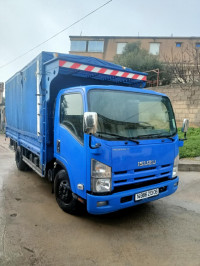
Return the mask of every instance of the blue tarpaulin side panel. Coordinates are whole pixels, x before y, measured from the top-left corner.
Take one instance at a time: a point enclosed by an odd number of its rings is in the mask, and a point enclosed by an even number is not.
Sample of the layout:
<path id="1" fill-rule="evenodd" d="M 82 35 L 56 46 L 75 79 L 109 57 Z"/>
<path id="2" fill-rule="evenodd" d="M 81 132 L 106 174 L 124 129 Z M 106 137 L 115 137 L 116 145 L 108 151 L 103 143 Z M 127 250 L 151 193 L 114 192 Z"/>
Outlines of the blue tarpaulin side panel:
<path id="1" fill-rule="evenodd" d="M 39 64 L 39 71 L 42 77 L 43 67 L 44 61 L 48 61 L 53 58 L 52 53 L 42 53 L 38 56 L 19 72 L 17 73 L 6 82 L 5 90 L 6 118 L 6 135 L 11 138 L 17 141 L 18 145 L 21 145 L 32 151 L 34 153 L 40 156 L 42 148 L 41 138 L 37 133 L 37 72 L 37 61 Z"/>
<path id="2" fill-rule="evenodd" d="M 51 53 L 42 53 L 26 67 L 16 74 L 10 79 L 6 83 L 6 116 L 7 126 L 30 134 L 33 136 L 37 137 L 37 105 L 36 96 L 37 92 L 36 75 L 36 68 L 37 60 L 39 60 L 40 68 L 42 68 L 42 64 L 46 61 L 51 59 L 53 57 Z"/>
<path id="3" fill-rule="evenodd" d="M 6 120 L 7 118 L 6 134 L 18 142 L 18 144 L 24 146 L 40 156 L 40 163 L 44 165 L 53 158 L 53 124 L 54 116 L 53 112 L 55 104 L 55 100 L 59 90 L 70 87 L 92 85 L 113 85 L 130 86 L 140 88 L 144 87 L 147 74 L 134 71 L 130 69 L 126 69 L 118 65 L 101 60 L 96 58 L 48 52 L 43 52 L 39 55 L 25 67 L 6 82 Z M 39 119 L 38 117 L 38 87 L 39 89 L 40 98 Z M 38 120 L 40 127 L 40 134 L 38 134 Z M 128 78 L 134 75 L 139 78 Z M 38 76 L 41 81 L 38 83 Z M 39 65 L 39 74 L 38 71 L 38 63 Z M 68 62 L 71 67 L 68 67 Z M 144 80 L 139 79 L 144 78 Z"/>

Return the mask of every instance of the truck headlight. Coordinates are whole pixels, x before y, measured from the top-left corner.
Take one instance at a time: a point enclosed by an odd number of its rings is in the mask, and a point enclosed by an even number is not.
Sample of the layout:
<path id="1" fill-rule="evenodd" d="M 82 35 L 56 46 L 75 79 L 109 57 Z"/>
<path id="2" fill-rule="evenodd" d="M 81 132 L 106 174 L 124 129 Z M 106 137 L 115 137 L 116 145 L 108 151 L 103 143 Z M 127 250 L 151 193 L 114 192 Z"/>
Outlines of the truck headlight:
<path id="1" fill-rule="evenodd" d="M 178 168 L 179 158 L 179 154 L 178 154 L 174 161 L 173 169 L 172 178 L 175 178 L 178 174 Z"/>
<path id="2" fill-rule="evenodd" d="M 112 185 L 111 176 L 111 167 L 108 166 L 94 159 L 92 159 L 91 162 L 91 190 L 94 192 L 110 192 L 111 190 Z"/>

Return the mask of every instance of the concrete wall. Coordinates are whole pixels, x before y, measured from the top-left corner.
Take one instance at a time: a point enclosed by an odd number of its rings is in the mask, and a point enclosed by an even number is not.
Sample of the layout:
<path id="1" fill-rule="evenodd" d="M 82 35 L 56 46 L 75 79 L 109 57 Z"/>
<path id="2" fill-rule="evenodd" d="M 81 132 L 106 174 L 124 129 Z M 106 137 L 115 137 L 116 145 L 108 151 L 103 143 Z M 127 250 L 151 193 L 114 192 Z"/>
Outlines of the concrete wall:
<path id="1" fill-rule="evenodd" d="M 193 127 L 200 127 L 200 86 L 192 86 L 194 87 L 175 85 L 169 85 L 171 86 L 167 86 L 150 88 L 149 89 L 162 93 L 166 94 L 170 99 L 172 103 L 176 118 L 177 124 L 178 127 L 182 126 L 182 122 L 184 118 L 188 118 L 190 122 L 190 126 Z"/>

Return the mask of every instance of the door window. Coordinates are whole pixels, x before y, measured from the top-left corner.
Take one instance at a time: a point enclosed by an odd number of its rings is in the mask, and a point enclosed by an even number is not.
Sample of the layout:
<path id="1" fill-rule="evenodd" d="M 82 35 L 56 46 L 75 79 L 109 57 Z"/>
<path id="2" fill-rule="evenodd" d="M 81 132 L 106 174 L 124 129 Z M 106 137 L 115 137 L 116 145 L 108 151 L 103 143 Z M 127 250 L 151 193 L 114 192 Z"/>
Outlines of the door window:
<path id="1" fill-rule="evenodd" d="M 78 93 L 74 94 L 66 94 L 61 96 L 60 115 L 60 124 L 61 124 L 67 128 L 77 139 L 83 143 L 84 138 L 83 129 L 83 104 L 82 95 Z"/>

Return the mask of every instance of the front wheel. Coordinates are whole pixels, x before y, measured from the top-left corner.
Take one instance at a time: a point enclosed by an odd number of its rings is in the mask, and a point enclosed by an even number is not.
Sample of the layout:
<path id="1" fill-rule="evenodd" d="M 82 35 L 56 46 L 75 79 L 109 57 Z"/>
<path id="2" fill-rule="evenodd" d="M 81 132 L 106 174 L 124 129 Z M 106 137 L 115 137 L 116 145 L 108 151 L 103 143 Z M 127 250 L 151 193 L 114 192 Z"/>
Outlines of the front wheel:
<path id="1" fill-rule="evenodd" d="M 68 176 L 65 170 L 61 170 L 56 174 L 54 184 L 54 188 L 56 200 L 60 208 L 64 211 L 71 214 L 74 214 L 78 212 L 78 203 L 76 199 L 74 199 L 72 193 Z"/>

